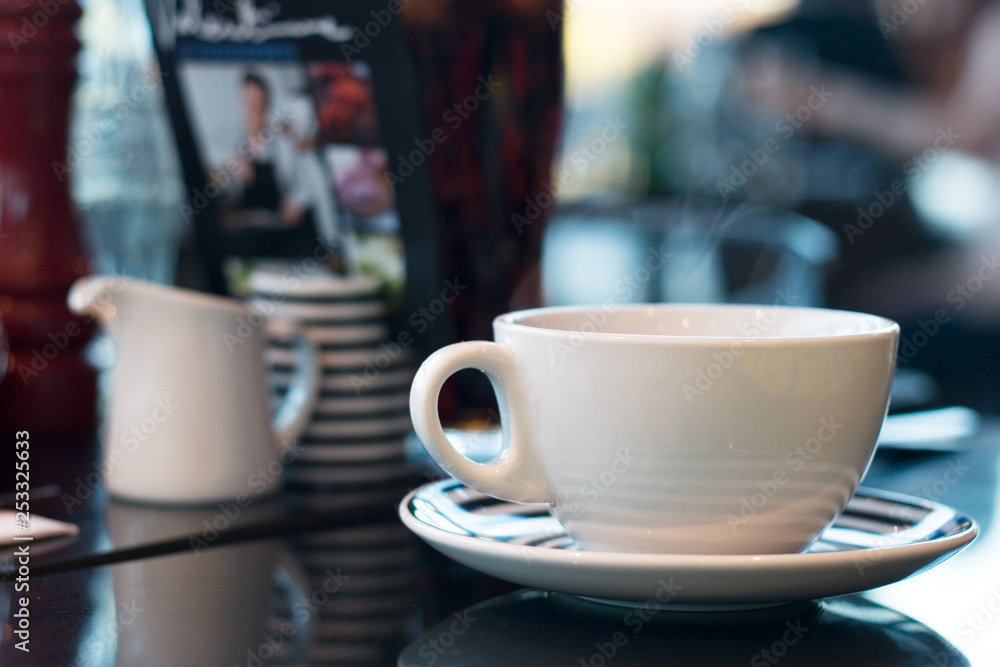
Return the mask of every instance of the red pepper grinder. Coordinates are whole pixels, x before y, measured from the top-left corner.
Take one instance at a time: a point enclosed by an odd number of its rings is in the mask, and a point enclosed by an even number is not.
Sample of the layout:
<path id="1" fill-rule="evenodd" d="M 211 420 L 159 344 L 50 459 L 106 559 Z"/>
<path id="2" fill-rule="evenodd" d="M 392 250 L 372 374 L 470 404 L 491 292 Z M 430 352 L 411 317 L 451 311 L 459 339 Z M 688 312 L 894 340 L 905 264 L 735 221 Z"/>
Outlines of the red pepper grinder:
<path id="1" fill-rule="evenodd" d="M 5 377 L 0 382 L 0 431 L 30 431 L 31 435 L 80 435 L 94 431 L 96 424 L 97 373 L 85 357 L 85 349 L 95 330 L 94 322 L 71 314 L 65 305 L 68 286 L 91 269 L 69 190 L 70 169 L 66 163 L 70 103 L 76 79 L 75 57 L 81 47 L 73 31 L 82 11 L 73 0 L 0 0 L 0 310 L 10 347 Z"/>

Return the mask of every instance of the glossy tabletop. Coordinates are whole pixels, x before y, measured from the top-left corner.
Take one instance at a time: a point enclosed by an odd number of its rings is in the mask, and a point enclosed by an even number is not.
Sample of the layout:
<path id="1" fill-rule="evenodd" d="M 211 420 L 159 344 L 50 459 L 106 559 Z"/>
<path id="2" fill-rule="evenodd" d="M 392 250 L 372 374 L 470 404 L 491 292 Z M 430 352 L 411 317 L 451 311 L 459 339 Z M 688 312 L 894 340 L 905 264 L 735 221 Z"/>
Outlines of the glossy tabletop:
<path id="1" fill-rule="evenodd" d="M 1000 649 L 1000 532 L 996 527 L 999 422 L 988 421 L 980 434 L 955 453 L 878 452 L 864 485 L 939 501 L 974 517 L 983 531 L 974 543 L 944 563 L 901 582 L 863 593 L 753 611 L 692 613 L 603 604 L 568 595 L 524 588 L 477 573 L 440 555 L 411 534 L 397 518 L 396 505 L 408 491 L 429 481 L 422 473 L 379 488 L 329 490 L 322 505 L 303 510 L 291 496 L 247 505 L 180 509 L 157 508 L 112 501 L 96 488 L 81 505 L 67 506 L 65 492 L 33 500 L 34 512 L 80 524 L 79 539 L 62 549 L 32 551 L 27 589 L 19 592 L 17 579 L 0 583 L 0 665 L 102 666 L 107 665 L 404 665 L 721 665 L 997 665 Z M 29 653 L 17 648 L 21 596 L 29 597 Z M 8 555 L 0 565 L 7 573 L 17 565 Z"/>

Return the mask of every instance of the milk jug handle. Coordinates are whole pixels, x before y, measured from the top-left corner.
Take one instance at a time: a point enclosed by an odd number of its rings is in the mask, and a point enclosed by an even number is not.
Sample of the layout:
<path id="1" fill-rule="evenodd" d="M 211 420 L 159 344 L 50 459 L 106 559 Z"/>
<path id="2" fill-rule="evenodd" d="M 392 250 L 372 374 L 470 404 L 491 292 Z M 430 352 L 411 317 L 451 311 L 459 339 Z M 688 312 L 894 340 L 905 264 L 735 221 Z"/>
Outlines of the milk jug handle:
<path id="1" fill-rule="evenodd" d="M 317 401 L 321 380 L 320 358 L 316 346 L 296 323 L 284 320 L 267 320 L 266 327 L 268 336 L 275 339 L 291 341 L 297 361 L 288 390 L 272 421 L 272 429 L 279 444 L 281 452 L 288 451 L 299 438 L 310 420 Z"/>

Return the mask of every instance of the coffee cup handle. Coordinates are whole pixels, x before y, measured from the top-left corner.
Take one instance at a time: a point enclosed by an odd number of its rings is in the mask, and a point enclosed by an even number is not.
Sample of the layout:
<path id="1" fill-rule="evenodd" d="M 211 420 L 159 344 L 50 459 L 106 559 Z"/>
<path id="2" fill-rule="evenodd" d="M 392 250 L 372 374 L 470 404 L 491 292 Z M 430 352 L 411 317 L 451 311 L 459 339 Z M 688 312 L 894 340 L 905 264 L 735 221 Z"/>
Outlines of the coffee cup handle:
<path id="1" fill-rule="evenodd" d="M 410 393 L 410 410 L 415 432 L 434 460 L 448 473 L 471 488 L 499 498 L 517 502 L 552 502 L 551 492 L 526 431 L 526 399 L 522 389 L 522 380 L 514 350 L 506 345 L 483 341 L 470 341 L 450 345 L 435 352 L 426 359 L 415 376 Z M 502 447 L 500 457 L 485 463 L 478 463 L 458 452 L 445 435 L 438 411 L 438 399 L 443 384 L 455 372 L 470 368 L 482 370 L 489 378 L 496 394 L 501 421 Z"/>

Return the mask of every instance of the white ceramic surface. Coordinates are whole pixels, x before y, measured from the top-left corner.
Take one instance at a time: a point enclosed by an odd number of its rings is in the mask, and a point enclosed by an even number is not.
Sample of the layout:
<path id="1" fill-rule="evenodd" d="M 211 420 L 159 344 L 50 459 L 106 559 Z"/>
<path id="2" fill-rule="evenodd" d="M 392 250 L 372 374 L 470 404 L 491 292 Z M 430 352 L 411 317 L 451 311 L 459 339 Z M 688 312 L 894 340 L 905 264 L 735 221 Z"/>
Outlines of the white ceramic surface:
<path id="1" fill-rule="evenodd" d="M 505 314 L 494 321 L 495 342 L 473 341 L 451 345 L 430 355 L 418 372 L 411 389 L 411 414 L 417 435 L 443 469 L 470 486 L 497 497 L 515 501 L 547 503 L 569 532 L 587 548 L 656 553 L 737 554 L 794 553 L 803 550 L 837 515 L 854 493 L 869 463 L 887 407 L 899 329 L 895 323 L 872 315 L 817 309 L 754 306 L 660 305 L 598 308 L 549 308 Z M 465 458 L 446 439 L 436 410 L 440 388 L 452 373 L 468 367 L 483 369 L 494 385 L 500 409 L 504 453 L 495 461 L 483 465 Z"/>
<path id="2" fill-rule="evenodd" d="M 315 350 L 301 334 L 294 334 L 300 360 L 289 391 L 273 422 L 267 403 L 268 392 L 263 361 L 264 330 L 275 326 L 256 316 L 238 301 L 116 276 L 90 276 L 76 281 L 67 298 L 72 310 L 98 318 L 115 344 L 116 352 L 101 469 L 105 485 L 114 496 L 135 500 L 168 503 L 210 503 L 245 496 L 255 497 L 276 491 L 281 482 L 282 452 L 302 433 L 318 393 L 319 375 Z M 294 331 L 291 324 L 281 323 L 282 336 Z"/>
<path id="3" fill-rule="evenodd" d="M 773 605 L 858 592 L 893 583 L 935 565 L 970 543 L 978 533 L 978 525 L 971 519 L 944 505 L 906 496 L 865 489 L 854 497 L 844 512 L 807 553 L 762 555 L 639 554 L 580 549 L 542 505 L 508 503 L 488 498 L 451 480 L 430 483 L 411 492 L 401 503 L 398 510 L 404 524 L 439 551 L 470 568 L 522 585 L 607 600 L 708 609 Z"/>

